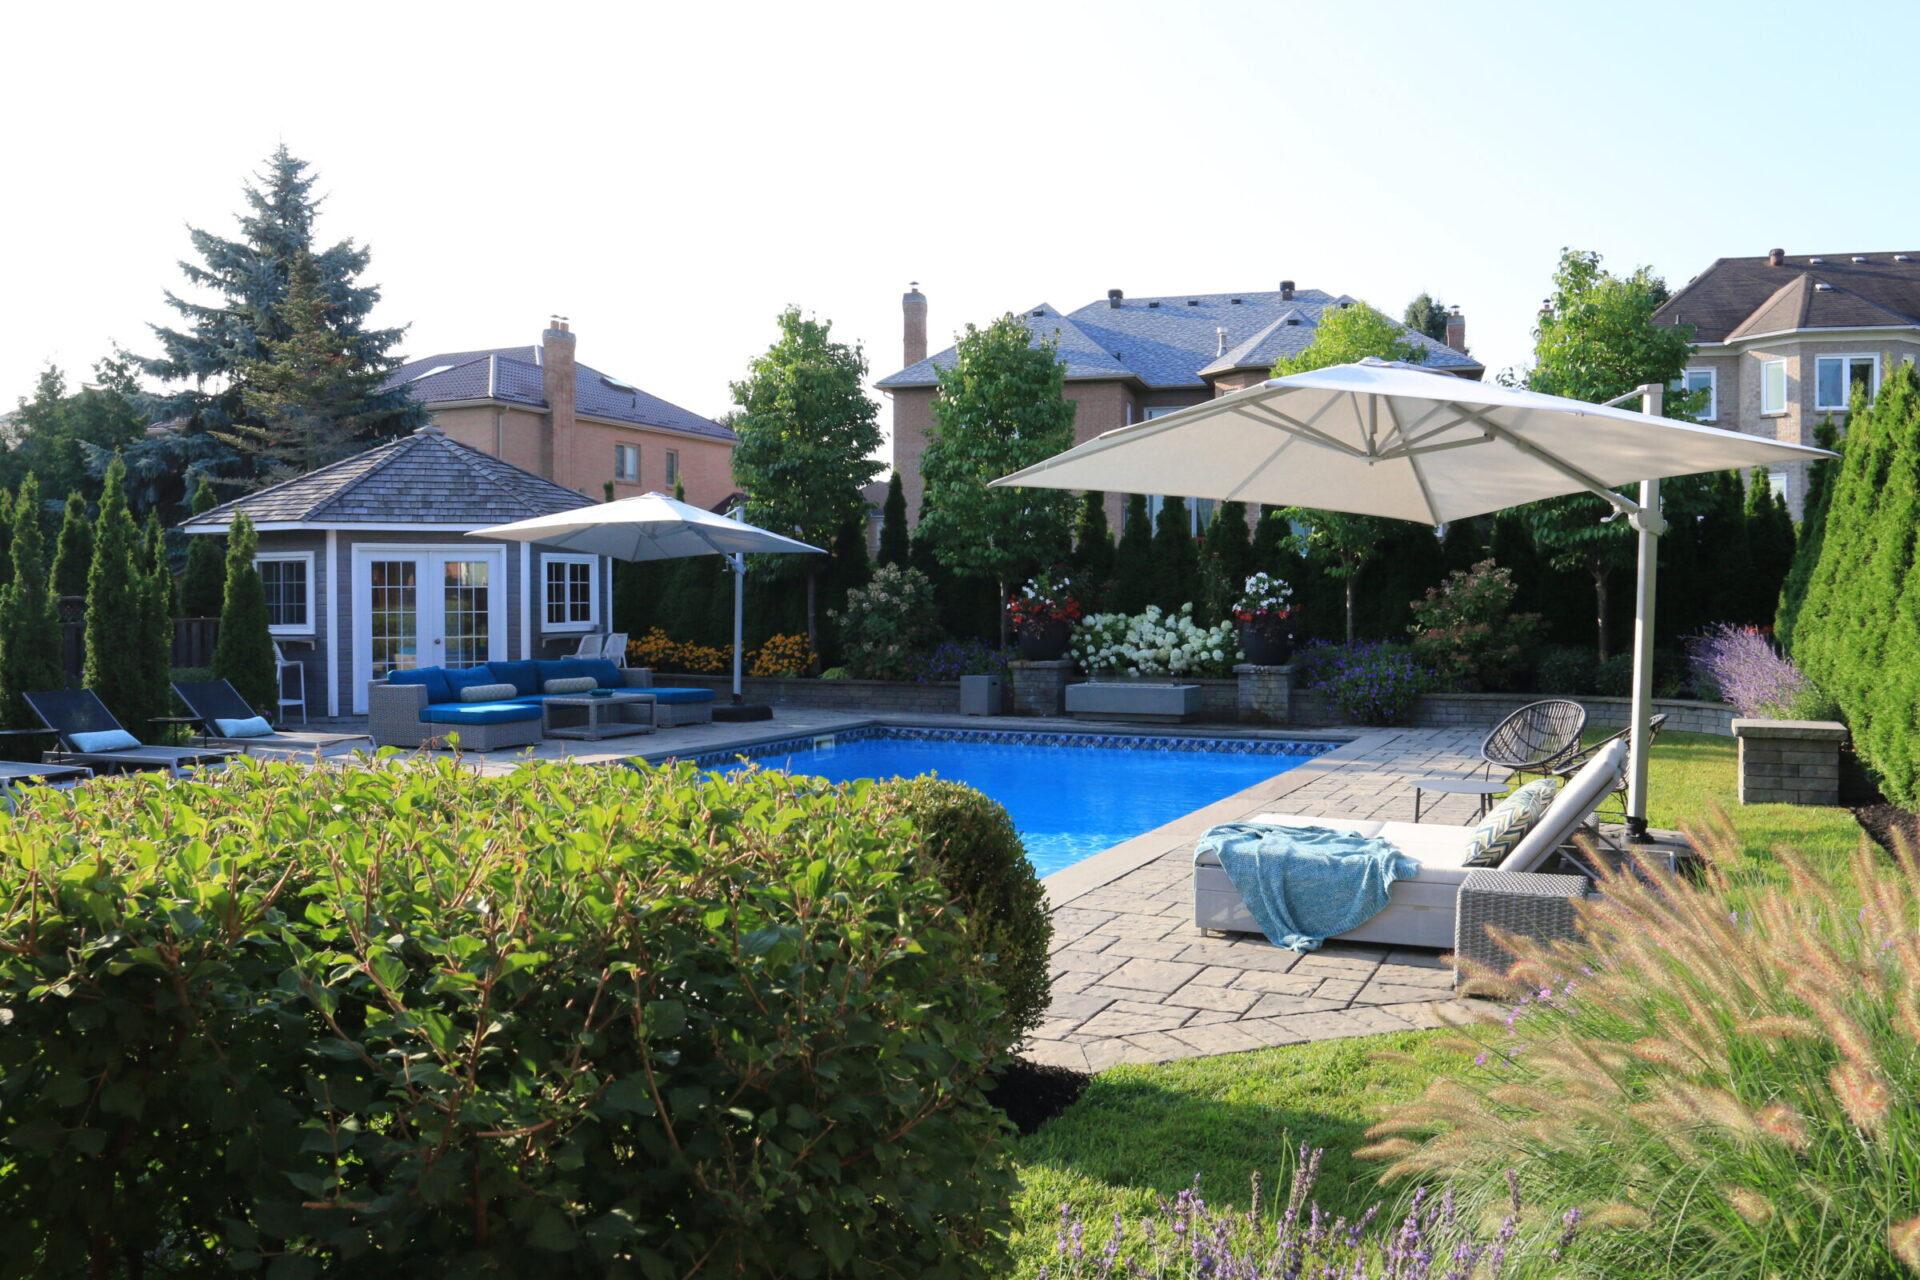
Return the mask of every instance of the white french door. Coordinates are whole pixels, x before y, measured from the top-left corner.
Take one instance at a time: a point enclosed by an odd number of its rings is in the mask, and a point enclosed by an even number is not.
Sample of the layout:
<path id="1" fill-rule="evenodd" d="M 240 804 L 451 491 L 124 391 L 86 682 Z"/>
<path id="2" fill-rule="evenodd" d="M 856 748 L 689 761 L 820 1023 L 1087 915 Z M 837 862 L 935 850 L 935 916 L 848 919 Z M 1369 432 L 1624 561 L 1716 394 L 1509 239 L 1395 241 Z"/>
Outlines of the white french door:
<path id="1" fill-rule="evenodd" d="M 432 666 L 467 667 L 507 656 L 506 548 L 439 548 L 360 546 L 353 549 L 355 713 L 366 712 L 366 683 L 385 678 L 391 670 Z"/>

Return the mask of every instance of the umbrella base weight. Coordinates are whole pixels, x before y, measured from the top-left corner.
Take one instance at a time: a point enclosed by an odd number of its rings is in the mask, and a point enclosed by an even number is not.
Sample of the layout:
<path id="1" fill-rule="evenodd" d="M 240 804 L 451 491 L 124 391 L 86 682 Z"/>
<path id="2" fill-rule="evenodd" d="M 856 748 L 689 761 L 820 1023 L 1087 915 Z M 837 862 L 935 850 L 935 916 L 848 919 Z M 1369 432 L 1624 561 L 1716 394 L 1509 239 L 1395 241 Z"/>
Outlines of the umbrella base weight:
<path id="1" fill-rule="evenodd" d="M 772 719 L 772 708 L 765 704 L 750 704 L 734 705 L 720 704 L 713 708 L 712 717 L 715 722 L 742 722 L 763 721 Z"/>

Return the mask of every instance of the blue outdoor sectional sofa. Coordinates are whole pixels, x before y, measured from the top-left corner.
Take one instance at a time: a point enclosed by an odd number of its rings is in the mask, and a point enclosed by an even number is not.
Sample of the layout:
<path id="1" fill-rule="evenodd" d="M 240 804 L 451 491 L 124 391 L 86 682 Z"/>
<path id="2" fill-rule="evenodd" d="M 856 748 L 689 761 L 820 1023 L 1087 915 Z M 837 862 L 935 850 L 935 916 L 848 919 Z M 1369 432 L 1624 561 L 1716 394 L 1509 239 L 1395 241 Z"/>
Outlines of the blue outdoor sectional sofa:
<path id="1" fill-rule="evenodd" d="M 643 690 L 655 699 L 655 725 L 664 726 L 711 721 L 714 695 L 710 689 L 653 687 L 648 668 L 620 668 L 609 660 L 574 659 L 492 662 L 463 670 L 431 667 L 397 670 L 368 686 L 369 732 L 377 746 L 414 747 L 443 744 L 447 734 L 458 733 L 462 749 L 482 751 L 535 744 L 542 740 L 542 704 L 547 696 L 575 696 L 594 687 Z"/>

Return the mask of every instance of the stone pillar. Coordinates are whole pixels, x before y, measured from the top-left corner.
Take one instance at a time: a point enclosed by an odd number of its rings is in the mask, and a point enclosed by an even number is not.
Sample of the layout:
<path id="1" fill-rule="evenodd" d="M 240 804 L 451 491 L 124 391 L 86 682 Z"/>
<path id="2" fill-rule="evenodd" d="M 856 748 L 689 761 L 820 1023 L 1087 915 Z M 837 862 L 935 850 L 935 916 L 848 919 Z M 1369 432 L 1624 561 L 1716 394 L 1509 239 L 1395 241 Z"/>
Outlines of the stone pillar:
<path id="1" fill-rule="evenodd" d="M 1244 663 L 1234 667 L 1237 684 L 1237 718 L 1244 722 L 1269 723 L 1288 723 L 1291 717 L 1292 683 L 1292 670 L 1289 665 L 1269 666 Z"/>
<path id="2" fill-rule="evenodd" d="M 1064 709 L 1064 690 L 1075 669 L 1075 663 L 1070 659 L 1039 661 L 1014 660 L 1008 663 L 1007 668 L 1011 681 L 1011 714 L 1029 716 L 1061 716 Z"/>
<path id="3" fill-rule="evenodd" d="M 1838 805 L 1839 747 L 1847 736 L 1847 728 L 1838 722 L 1737 718 L 1731 724 L 1738 743 L 1739 771 L 1739 799 L 1742 804 L 1773 803 L 1832 806 Z"/>

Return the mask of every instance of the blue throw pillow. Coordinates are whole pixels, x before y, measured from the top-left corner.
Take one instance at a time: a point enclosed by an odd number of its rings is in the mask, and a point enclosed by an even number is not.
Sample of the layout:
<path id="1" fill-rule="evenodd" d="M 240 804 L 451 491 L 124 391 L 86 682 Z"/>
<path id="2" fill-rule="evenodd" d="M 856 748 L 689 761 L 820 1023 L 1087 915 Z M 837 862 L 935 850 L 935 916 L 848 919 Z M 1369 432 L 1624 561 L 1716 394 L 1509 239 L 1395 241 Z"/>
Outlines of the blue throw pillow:
<path id="1" fill-rule="evenodd" d="M 268 721 L 264 717 L 256 716 L 249 718 L 227 719 L 215 718 L 214 725 L 219 736 L 226 738 L 241 738 L 269 736 L 273 731 Z"/>
<path id="2" fill-rule="evenodd" d="M 429 704 L 454 702 L 458 700 L 447 680 L 445 671 L 439 667 L 424 667 L 412 669 L 397 669 L 389 672 L 388 682 L 395 684 L 420 684 L 427 687 Z"/>
<path id="3" fill-rule="evenodd" d="M 517 696 L 529 696 L 541 692 L 536 668 L 537 664 L 533 660 L 518 661 L 494 661 L 487 664 L 496 682 L 513 684 Z"/>
<path id="4" fill-rule="evenodd" d="M 623 688 L 625 683 L 621 670 L 612 661 L 604 659 L 565 659 L 562 663 L 569 668 L 567 675 L 573 677 L 592 676 L 600 688 L 612 689 Z"/>
<path id="5" fill-rule="evenodd" d="M 461 692 L 465 688 L 501 683 L 488 666 L 483 665 L 475 667 L 462 669 L 447 669 L 443 674 L 452 694 L 452 701 L 462 701 Z"/>
<path id="6" fill-rule="evenodd" d="M 68 736 L 76 751 L 85 753 L 111 751 L 137 747 L 141 745 L 133 735 L 124 729 L 113 729 L 86 733 L 75 733 Z"/>

